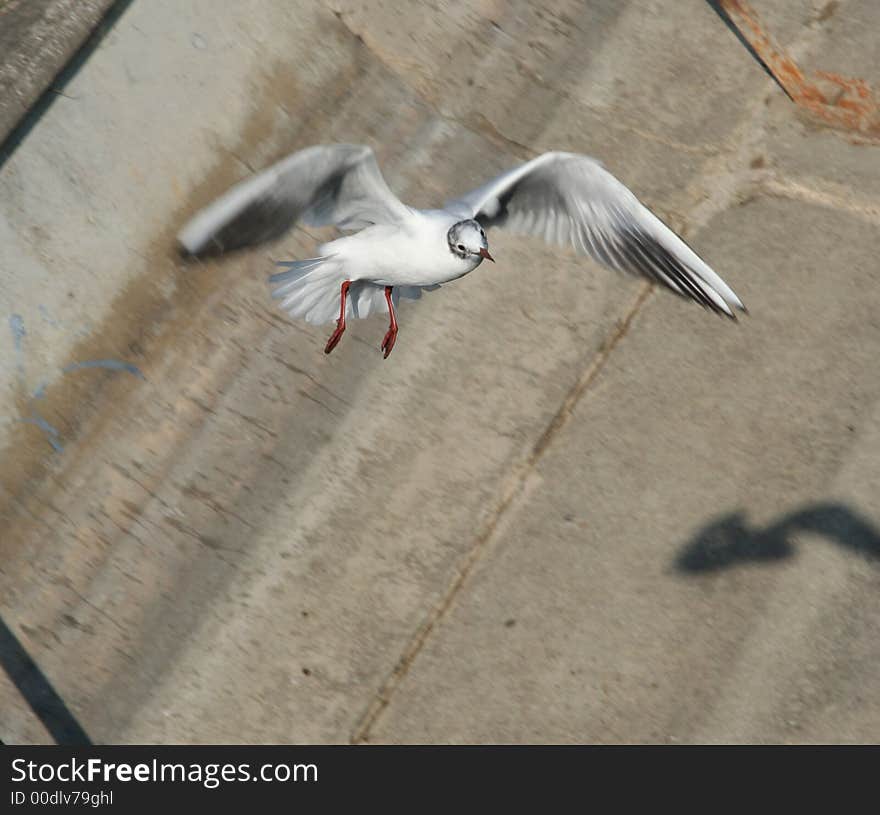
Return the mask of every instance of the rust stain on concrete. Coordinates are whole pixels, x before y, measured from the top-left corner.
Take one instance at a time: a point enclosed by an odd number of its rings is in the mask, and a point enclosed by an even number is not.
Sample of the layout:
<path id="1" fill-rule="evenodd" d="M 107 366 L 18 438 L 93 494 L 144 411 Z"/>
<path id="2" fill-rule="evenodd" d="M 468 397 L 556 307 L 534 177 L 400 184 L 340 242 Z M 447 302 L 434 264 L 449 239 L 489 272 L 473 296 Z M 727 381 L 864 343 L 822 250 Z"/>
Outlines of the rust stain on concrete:
<path id="1" fill-rule="evenodd" d="M 866 80 L 818 70 L 811 74 L 804 71 L 791 56 L 767 31 L 754 8 L 745 0 L 719 0 L 719 5 L 764 62 L 769 70 L 795 103 L 828 126 L 872 139 L 880 138 L 880 109 L 873 90 Z M 836 5 L 830 2 L 820 13 L 817 19 L 824 20 L 832 14 Z"/>

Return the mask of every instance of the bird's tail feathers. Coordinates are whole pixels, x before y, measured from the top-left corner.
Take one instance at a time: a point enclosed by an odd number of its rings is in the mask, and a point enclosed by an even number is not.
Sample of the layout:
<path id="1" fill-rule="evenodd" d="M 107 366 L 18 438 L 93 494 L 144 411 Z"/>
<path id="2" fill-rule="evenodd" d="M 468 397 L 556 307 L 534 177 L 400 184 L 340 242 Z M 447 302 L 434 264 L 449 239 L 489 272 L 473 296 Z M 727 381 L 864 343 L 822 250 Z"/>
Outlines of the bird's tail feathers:
<path id="1" fill-rule="evenodd" d="M 317 325 L 338 320 L 342 285 L 347 279 L 345 265 L 334 253 L 324 256 L 301 260 L 276 263 L 285 270 L 270 276 L 269 282 L 276 285 L 271 295 L 291 317 L 298 318 Z M 384 286 L 367 281 L 354 280 L 350 284 L 347 297 L 346 318 L 366 318 L 372 313 L 388 313 Z M 416 300 L 420 298 L 423 290 L 432 291 L 440 286 L 394 286 L 392 290 L 392 301 L 396 309 L 401 298 Z"/>
<path id="2" fill-rule="evenodd" d="M 286 269 L 286 271 L 277 273 L 269 277 L 269 283 L 279 283 L 283 284 L 296 280 L 311 270 L 331 259 L 333 255 L 329 256 L 319 257 L 295 261 L 280 261 L 276 262 L 276 266 Z M 275 291 L 280 291 L 280 287 Z"/>
<path id="3" fill-rule="evenodd" d="M 277 284 L 272 293 L 273 298 L 281 301 L 280 305 L 291 317 L 302 319 L 313 324 L 327 323 L 338 318 L 342 283 L 346 281 L 346 273 L 334 254 L 325 256 L 295 261 L 280 262 L 276 264 L 286 270 L 273 275 L 269 279 L 270 283 Z"/>

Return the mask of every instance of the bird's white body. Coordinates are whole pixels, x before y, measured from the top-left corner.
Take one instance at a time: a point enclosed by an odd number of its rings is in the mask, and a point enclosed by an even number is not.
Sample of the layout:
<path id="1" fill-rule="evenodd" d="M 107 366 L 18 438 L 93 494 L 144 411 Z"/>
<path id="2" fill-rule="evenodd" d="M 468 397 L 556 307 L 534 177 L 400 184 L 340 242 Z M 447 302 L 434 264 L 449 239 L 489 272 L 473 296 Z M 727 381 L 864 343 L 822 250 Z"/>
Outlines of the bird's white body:
<path id="1" fill-rule="evenodd" d="M 451 251 L 447 243 L 447 235 L 451 227 L 460 219 L 445 210 L 421 210 L 409 208 L 409 214 L 398 223 L 391 225 L 373 225 L 351 235 L 344 236 L 319 247 L 319 254 L 333 257 L 350 272 L 349 281 L 368 281 L 379 286 L 432 288 L 459 278 L 472 271 L 479 265 L 481 257 L 462 258 Z"/>
<path id="2" fill-rule="evenodd" d="M 418 299 L 422 293 L 472 272 L 489 254 L 485 230 L 496 226 L 539 235 L 549 242 L 566 244 L 610 267 L 644 275 L 720 314 L 734 317 L 734 309 L 745 309 L 736 294 L 687 244 L 638 201 L 635 195 L 596 161 L 580 154 L 553 152 L 536 157 L 436 210 L 417 210 L 401 203 L 386 185 L 369 147 L 354 145 L 318 145 L 296 153 L 238 185 L 196 215 L 178 235 L 181 245 L 191 254 L 238 248 L 279 236 L 297 221 L 316 226 L 334 225 L 351 233 L 319 246 L 317 258 L 280 263 L 288 270 L 272 277 L 273 295 L 290 315 L 314 323 L 337 322 L 337 330 L 325 350 L 335 347 L 349 317 L 365 317 L 375 310 L 388 310 L 392 323 L 382 349 L 389 354 L 398 330 L 393 310 L 400 298 Z"/>

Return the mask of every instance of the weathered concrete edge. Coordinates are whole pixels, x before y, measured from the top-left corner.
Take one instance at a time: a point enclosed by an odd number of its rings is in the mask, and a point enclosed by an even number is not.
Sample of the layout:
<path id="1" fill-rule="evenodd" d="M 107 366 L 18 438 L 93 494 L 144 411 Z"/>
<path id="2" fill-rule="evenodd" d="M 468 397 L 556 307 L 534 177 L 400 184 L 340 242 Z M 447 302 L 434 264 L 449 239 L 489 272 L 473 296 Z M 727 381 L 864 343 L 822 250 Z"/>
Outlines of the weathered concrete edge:
<path id="1" fill-rule="evenodd" d="M 7 138 L 67 65 L 116 4 L 116 0 L 30 0 L 23 2 L 13 2 L 0 5 L 0 146 Z"/>

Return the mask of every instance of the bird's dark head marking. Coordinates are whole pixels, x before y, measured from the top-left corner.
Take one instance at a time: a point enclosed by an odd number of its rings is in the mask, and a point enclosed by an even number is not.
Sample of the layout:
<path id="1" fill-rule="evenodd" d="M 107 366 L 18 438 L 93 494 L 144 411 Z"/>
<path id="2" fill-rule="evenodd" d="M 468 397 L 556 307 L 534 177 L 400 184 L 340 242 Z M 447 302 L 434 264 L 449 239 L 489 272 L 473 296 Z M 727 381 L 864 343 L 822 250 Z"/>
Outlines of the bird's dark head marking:
<path id="1" fill-rule="evenodd" d="M 488 251 L 488 242 L 484 228 L 476 220 L 468 219 L 456 223 L 450 229 L 447 235 L 448 244 L 451 252 L 462 259 L 485 258 L 493 260 Z"/>

